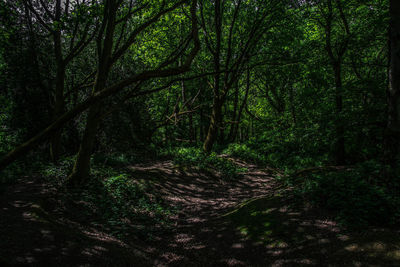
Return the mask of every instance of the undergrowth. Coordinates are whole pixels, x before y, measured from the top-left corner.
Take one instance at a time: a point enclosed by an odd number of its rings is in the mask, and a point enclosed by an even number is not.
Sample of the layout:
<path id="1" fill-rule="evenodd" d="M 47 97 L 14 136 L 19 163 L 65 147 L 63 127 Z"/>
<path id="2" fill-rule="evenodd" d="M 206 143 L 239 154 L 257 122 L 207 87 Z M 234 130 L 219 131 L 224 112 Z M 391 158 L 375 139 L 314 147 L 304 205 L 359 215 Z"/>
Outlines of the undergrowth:
<path id="1" fill-rule="evenodd" d="M 62 194 L 62 201 L 67 210 L 74 211 L 74 213 L 70 215 L 83 222 L 89 221 L 95 226 L 101 227 L 109 233 L 120 238 L 124 238 L 133 233 L 137 236 L 147 239 L 151 239 L 152 233 L 158 229 L 157 226 L 163 225 L 163 228 L 168 228 L 170 223 L 169 216 L 175 213 L 177 208 L 169 207 L 154 193 L 150 182 L 139 177 L 134 177 L 122 168 L 114 166 L 121 166 L 123 162 L 120 157 L 114 157 L 106 161 L 114 167 L 107 165 L 103 165 L 104 161 L 96 159 L 93 160 L 91 178 L 88 184 L 78 189 L 73 190 L 64 188 L 63 186 L 73 165 L 74 158 L 64 158 L 58 165 L 51 164 L 42 168 L 42 177 L 57 187 Z"/>
<path id="2" fill-rule="evenodd" d="M 294 191 L 297 196 L 309 202 L 315 206 L 329 211 L 333 213 L 337 221 L 346 226 L 353 229 L 358 229 L 370 226 L 394 225 L 399 222 L 400 214 L 400 197 L 398 190 L 388 191 L 386 186 L 378 182 L 380 178 L 382 168 L 377 162 L 366 162 L 356 166 L 352 169 L 339 171 L 325 171 L 317 173 L 308 173 L 301 177 L 289 176 L 286 183 L 294 187 Z"/>
<path id="3" fill-rule="evenodd" d="M 271 166 L 282 169 L 286 174 L 282 177 L 278 177 L 283 182 L 292 187 L 296 196 L 310 203 L 314 206 L 328 211 L 333 214 L 338 222 L 347 227 L 356 229 L 374 225 L 394 225 L 399 222 L 400 214 L 400 180 L 391 179 L 389 189 L 383 178 L 383 171 L 386 167 L 376 161 L 367 161 L 360 163 L 348 170 L 332 171 L 322 169 L 316 172 L 308 172 L 304 175 L 294 176 L 295 170 L 323 165 L 326 160 L 322 155 L 317 158 L 303 157 L 290 152 L 285 153 L 281 151 L 285 146 L 274 149 L 274 145 L 258 143 L 258 147 L 250 141 L 245 144 L 230 144 L 222 153 L 263 166 Z M 395 173 L 391 177 L 399 177 Z M 287 143 L 289 147 L 294 146 Z M 286 158 L 281 156 L 286 154 Z"/>
<path id="4" fill-rule="evenodd" d="M 242 144 L 232 143 L 223 151 L 224 154 L 241 159 L 248 162 L 254 163 L 260 166 L 267 166 L 275 168 L 278 168 L 287 172 L 291 170 L 321 165 L 327 162 L 327 157 L 323 155 L 319 155 L 316 157 L 306 156 L 294 142 L 285 142 L 279 145 L 268 142 L 260 142 L 252 139 L 247 142 Z"/>
<path id="5" fill-rule="evenodd" d="M 226 158 L 220 156 L 213 152 L 207 155 L 201 149 L 192 147 L 187 148 L 183 147 L 178 147 L 176 148 L 172 148 L 168 150 L 163 151 L 161 155 L 171 157 L 176 165 L 180 167 L 189 168 L 196 168 L 203 171 L 215 170 L 220 173 L 222 178 L 226 180 L 234 179 L 247 170 L 244 168 L 240 168 L 230 160 Z"/>

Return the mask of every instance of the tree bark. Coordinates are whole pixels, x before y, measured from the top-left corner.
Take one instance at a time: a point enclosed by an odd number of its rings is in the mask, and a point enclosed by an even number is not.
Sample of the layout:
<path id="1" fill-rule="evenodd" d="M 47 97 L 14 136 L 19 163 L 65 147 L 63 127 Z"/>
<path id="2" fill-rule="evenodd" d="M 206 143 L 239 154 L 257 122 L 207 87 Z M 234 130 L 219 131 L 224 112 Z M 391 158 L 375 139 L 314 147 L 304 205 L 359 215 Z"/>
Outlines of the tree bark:
<path id="1" fill-rule="evenodd" d="M 54 122 L 59 116 L 63 114 L 65 104 L 64 95 L 65 74 L 66 68 L 63 57 L 62 48 L 61 33 L 61 29 L 58 29 L 53 32 L 54 50 L 56 62 L 57 69 L 56 76 L 56 83 L 54 100 L 53 117 Z M 51 138 L 50 145 L 50 157 L 53 162 L 57 162 L 59 158 L 61 150 L 62 142 L 62 127 L 54 132 Z M 55 8 L 55 22 L 60 23 L 61 16 L 62 10 L 61 4 L 61 0 L 57 0 Z"/>
<path id="2" fill-rule="evenodd" d="M 220 73 L 221 42 L 222 27 L 221 6 L 221 0 L 216 0 L 214 4 L 215 6 L 214 12 L 215 22 L 216 44 L 214 55 L 214 68 L 215 74 L 214 78 L 213 99 L 213 104 L 209 127 L 206 138 L 204 142 L 203 147 L 204 152 L 209 153 L 211 152 L 213 145 L 217 139 L 219 127 L 220 127 L 221 118 L 223 101 L 221 100 L 220 79 L 221 74 Z"/>
<path id="3" fill-rule="evenodd" d="M 335 156 L 337 165 L 344 165 L 346 160 L 345 151 L 345 147 L 344 128 L 342 115 L 343 107 L 343 91 L 341 73 L 341 63 L 336 61 L 333 65 L 335 76 L 335 86 L 336 114 L 336 122 L 335 120 L 336 128 L 336 133 L 335 150 L 336 148 Z"/>
<path id="4" fill-rule="evenodd" d="M 239 99 L 239 83 L 237 80 L 235 88 L 233 108 L 232 117 L 231 119 L 233 123 L 231 124 L 230 129 L 228 136 L 228 140 L 231 142 L 234 142 L 235 140 L 234 133 L 235 131 L 237 135 L 237 127 L 236 123 L 238 105 Z"/>
<path id="5" fill-rule="evenodd" d="M 84 183 L 89 178 L 90 172 L 90 161 L 92 153 L 98 126 L 100 122 L 100 112 L 101 104 L 96 104 L 90 108 L 83 137 L 80 146 L 78 154 L 71 174 L 69 178 L 69 183 L 74 185 L 78 185 Z"/>
<path id="6" fill-rule="evenodd" d="M 390 62 L 389 75 L 389 86 L 387 92 L 388 113 L 387 126 L 385 137 L 385 161 L 393 167 L 396 167 L 396 163 L 399 157 L 400 151 L 400 2 L 396 0 L 390 0 L 390 18 L 389 41 L 389 58 Z"/>
<path id="7" fill-rule="evenodd" d="M 203 149 L 206 153 L 210 153 L 215 142 L 217 138 L 220 125 L 222 110 L 222 103 L 218 99 L 214 98 L 212 112 L 210 120 L 210 124 L 208 130 L 206 138 L 203 145 Z"/>
<path id="8" fill-rule="evenodd" d="M 64 90 L 65 72 L 65 68 L 61 62 L 57 67 L 56 86 L 54 104 L 53 117 L 53 121 L 60 117 L 64 112 L 65 103 L 64 96 Z M 62 142 L 62 128 L 56 130 L 53 134 L 51 138 L 50 145 L 50 157 L 53 162 L 57 162 L 59 158 L 61 152 Z"/>
<path id="9" fill-rule="evenodd" d="M 244 98 L 238 112 L 236 120 L 234 131 L 232 137 L 232 142 L 235 141 L 236 137 L 237 137 L 238 129 L 241 119 L 244 107 L 247 105 L 247 101 L 250 88 L 250 69 L 247 69 L 246 85 L 246 89 Z"/>
<path id="10" fill-rule="evenodd" d="M 101 102 L 92 106 L 89 110 L 85 130 L 78 154 L 71 174 L 69 177 L 69 184 L 76 185 L 86 182 L 90 174 L 90 160 L 94 145 L 98 126 L 101 120 L 100 112 L 101 106 Z M 93 90 L 93 94 L 103 90 L 106 86 L 107 80 L 111 66 L 111 60 L 114 34 L 116 23 L 116 14 L 118 7 L 116 0 L 109 0 L 105 6 L 109 8 L 105 11 L 104 19 L 107 23 L 104 40 L 98 40 L 98 57 L 99 55 L 98 72 Z"/>
<path id="11" fill-rule="evenodd" d="M 181 74 L 190 70 L 191 65 L 193 61 L 200 49 L 200 43 L 198 35 L 196 12 L 197 1 L 193 0 L 191 6 L 192 31 L 193 43 L 194 43 L 184 64 L 179 67 L 172 67 L 164 69 L 147 70 L 131 76 L 108 87 L 94 94 L 65 113 L 58 118 L 46 128 L 30 139 L 19 145 L 8 153 L 2 158 L 0 160 L 0 171 L 4 169 L 16 160 L 31 151 L 40 142 L 47 139 L 56 131 L 63 126 L 69 121 L 79 114 L 103 100 L 119 92 L 126 87 L 136 82 L 148 80 L 154 78 L 167 77 Z M 163 64 L 164 66 L 168 66 L 170 64 Z"/>
<path id="12" fill-rule="evenodd" d="M 335 112 L 336 116 L 335 125 L 336 138 L 334 144 L 334 152 L 335 160 L 337 165 L 342 165 L 346 163 L 345 144 L 345 140 L 344 136 L 345 130 L 343 123 L 342 113 L 343 109 L 343 89 L 341 67 L 344 54 L 345 55 L 349 43 L 350 33 L 349 25 L 344 13 L 341 0 L 335 0 L 340 17 L 340 19 L 344 27 L 346 35 L 343 40 L 336 45 L 335 50 L 333 47 L 333 43 L 332 38 L 334 14 L 332 0 L 327 1 L 328 12 L 325 16 L 325 24 L 321 25 L 325 28 L 326 38 L 326 49 L 334 75 L 335 83 Z"/>

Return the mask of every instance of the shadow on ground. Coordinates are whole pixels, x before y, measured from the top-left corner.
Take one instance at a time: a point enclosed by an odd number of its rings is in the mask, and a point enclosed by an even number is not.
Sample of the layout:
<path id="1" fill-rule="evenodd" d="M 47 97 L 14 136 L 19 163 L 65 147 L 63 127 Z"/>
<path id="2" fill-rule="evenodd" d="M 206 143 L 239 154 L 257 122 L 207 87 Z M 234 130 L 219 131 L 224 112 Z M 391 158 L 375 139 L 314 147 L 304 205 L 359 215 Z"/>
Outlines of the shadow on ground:
<path id="1" fill-rule="evenodd" d="M 59 200 L 53 199 L 56 195 L 50 188 L 36 180 L 26 178 L 17 184 L 10 186 L 0 198 L 0 266 L 19 265 L 48 266 L 58 265 L 63 266 L 97 265 L 104 266 L 127 266 L 132 265 L 147 266 L 149 259 L 139 250 L 130 248 L 121 241 L 91 227 L 86 227 L 65 217 L 55 216 L 56 210 L 48 208 L 49 204 Z"/>
<path id="2" fill-rule="evenodd" d="M 215 173 L 202 173 L 195 170 L 179 170 L 170 161 L 128 166 L 133 182 L 145 184 L 155 196 L 176 209 L 177 213 L 170 215 L 171 226 L 153 231 L 151 237 L 144 240 L 132 239 L 139 230 L 133 223 L 127 230 L 132 232 L 128 239 L 121 240 L 110 236 L 101 229 L 59 216 L 53 216 L 54 208 L 48 208 L 46 199 L 55 196 L 46 186 L 35 181 L 26 182 L 10 187 L 1 199 L 0 234 L 0 262 L 38 264 L 121 266 L 271 266 L 400 266 L 400 231 L 372 229 L 368 232 L 350 233 L 343 230 L 325 214 L 296 203 L 287 191 L 280 186 L 268 171 L 259 170 L 256 166 L 237 161 L 236 163 L 247 168 L 248 172 L 234 181 L 226 181 Z M 54 204 L 58 199 L 50 201 Z"/>
<path id="3" fill-rule="evenodd" d="M 218 176 L 173 168 L 172 162 L 162 162 L 154 166 L 139 165 L 130 167 L 135 176 L 151 180 L 154 187 L 170 205 L 180 206 L 180 211 L 175 220 L 173 231 L 157 236 L 148 251 L 152 253 L 157 266 L 302 266 L 312 265 L 379 266 L 398 266 L 400 262 L 400 237 L 398 231 L 372 229 L 368 232 L 356 233 L 349 233 L 343 230 L 327 215 L 295 202 L 290 193 L 280 189 L 279 185 L 268 172 L 261 171 L 253 165 L 246 164 L 247 173 L 235 181 L 226 182 Z"/>

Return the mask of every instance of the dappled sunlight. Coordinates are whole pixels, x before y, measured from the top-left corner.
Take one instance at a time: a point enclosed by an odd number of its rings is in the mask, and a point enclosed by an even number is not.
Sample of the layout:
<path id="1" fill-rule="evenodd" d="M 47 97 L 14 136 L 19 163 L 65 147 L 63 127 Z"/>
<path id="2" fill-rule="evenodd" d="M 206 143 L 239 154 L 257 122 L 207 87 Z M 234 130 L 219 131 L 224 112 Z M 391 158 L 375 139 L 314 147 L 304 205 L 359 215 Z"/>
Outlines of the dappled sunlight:
<path id="1" fill-rule="evenodd" d="M 341 229 L 335 221 L 294 200 L 289 193 L 275 189 L 280 186 L 267 172 L 259 176 L 258 171 L 247 165 L 248 172 L 228 184 L 215 176 L 208 176 L 196 171 L 178 170 L 170 161 L 129 166 L 130 175 L 126 178 L 139 188 L 146 188 L 146 197 L 153 200 L 160 199 L 171 207 L 176 207 L 176 212 L 169 213 L 170 224 L 166 225 L 150 219 L 156 215 L 151 212 L 147 214 L 148 221 L 133 221 L 123 217 L 125 227 L 96 224 L 84 226 L 74 217 L 61 219 L 59 211 L 50 213 L 53 206 L 50 201 L 59 201 L 44 185 L 33 183 L 16 186 L 13 197 L 9 196 L 2 209 L 11 218 L 17 214 L 21 217 L 15 229 L 29 228 L 28 233 L 16 232 L 14 238 L 18 239 L 27 234 L 36 245 L 19 246 L 15 244 L 5 249 L 24 256 L 15 260 L 20 263 L 45 262 L 45 258 L 57 254 L 60 261 L 72 257 L 76 258 L 76 262 L 96 262 L 104 258 L 114 263 L 116 256 L 121 264 L 139 262 L 139 266 L 207 266 L 211 263 L 218 266 L 275 266 L 344 264 L 350 262 L 356 265 L 373 264 L 390 265 L 400 260 L 399 237 L 384 232 L 384 240 L 380 241 L 382 233 L 378 231 L 360 235 L 348 233 Z M 103 232 L 117 230 L 124 231 L 125 238 L 121 239 Z M 80 199 L 74 205 L 90 208 L 90 203 Z M 30 202 L 33 195 L 42 202 Z M 124 256 L 119 257 L 121 250 Z M 7 227 L 0 231 L 7 231 Z"/>
<path id="2" fill-rule="evenodd" d="M 380 265 L 392 265 L 398 260 L 400 239 L 398 235 L 391 238 L 398 245 L 388 248 L 388 243 L 376 242 L 369 242 L 370 236 L 364 233 L 363 235 L 350 237 L 346 234 L 338 227 L 337 223 L 329 219 L 320 219 L 312 210 L 304 211 L 300 205 L 289 207 L 287 198 L 278 197 L 260 198 L 241 207 L 234 212 L 228 214 L 227 218 L 236 226 L 237 233 L 249 240 L 257 240 L 258 246 L 264 247 L 266 253 L 271 256 L 269 260 L 265 259 L 263 262 L 270 264 L 302 264 L 309 265 L 341 264 L 348 263 L 349 259 L 363 257 L 358 261 L 363 264 L 370 263 L 380 263 Z M 288 205 L 285 209 L 278 208 L 284 204 Z M 306 254 L 308 258 L 304 258 Z"/>
<path id="3" fill-rule="evenodd" d="M 133 266 L 144 267 L 305 266 L 400 266 L 400 0 L 345 1 L 340 0 L 0 0 L 0 266 Z"/>
<path id="4" fill-rule="evenodd" d="M 278 196 L 276 189 L 278 185 L 268 172 L 258 170 L 252 165 L 247 165 L 243 162 L 235 162 L 241 166 L 249 170 L 239 178 L 228 183 L 215 176 L 206 176 L 193 170 L 180 170 L 170 162 L 166 162 L 144 167 L 130 166 L 133 177 L 150 177 L 152 185 L 170 205 L 179 205 L 179 214 L 171 219 L 176 220 L 174 232 L 180 233 L 169 237 L 163 234 L 158 242 L 167 242 L 171 251 L 161 258 L 160 266 L 164 260 L 166 265 L 189 265 L 193 258 L 197 259 L 196 266 L 206 265 L 209 259 L 222 265 L 231 266 L 248 266 L 250 261 L 255 265 L 264 265 L 283 266 L 296 264 L 305 265 L 316 265 L 332 263 L 342 264 L 366 251 L 357 249 L 353 250 L 346 249 L 355 239 L 350 237 L 342 231 L 336 222 L 313 211 L 309 206 L 293 205 L 291 198 Z M 369 254 L 360 262 L 376 262 L 381 256 Z M 155 244 L 156 249 L 153 253 L 162 253 L 166 249 Z M 390 251 L 380 247 L 376 251 L 392 255 Z M 388 265 L 395 259 L 395 255 L 391 258 L 385 258 Z"/>
<path id="5" fill-rule="evenodd" d="M 108 261 L 117 263 L 138 262 L 145 262 L 144 254 L 139 251 L 132 250 L 128 253 L 125 244 L 119 240 L 95 229 L 81 226 L 75 222 L 69 221 L 64 218 L 59 218 L 54 210 L 47 210 L 43 207 L 51 206 L 43 202 L 54 197 L 45 185 L 32 180 L 28 182 L 14 185 L 0 201 L 3 208 L 0 218 L 0 237 L 0 258 L 14 264 L 28 264 L 53 265 L 59 263 L 63 265 L 68 263 L 73 265 Z M 37 203 L 32 202 L 31 200 L 37 201 Z"/>

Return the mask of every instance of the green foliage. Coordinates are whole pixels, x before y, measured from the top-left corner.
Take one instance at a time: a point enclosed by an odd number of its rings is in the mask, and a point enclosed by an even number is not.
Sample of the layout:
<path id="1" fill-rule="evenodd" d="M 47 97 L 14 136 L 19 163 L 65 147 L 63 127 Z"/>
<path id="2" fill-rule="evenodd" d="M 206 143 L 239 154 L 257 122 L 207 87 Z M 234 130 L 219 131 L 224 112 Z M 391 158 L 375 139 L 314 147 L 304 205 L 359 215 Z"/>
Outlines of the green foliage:
<path id="1" fill-rule="evenodd" d="M 242 159 L 246 161 L 252 162 L 261 165 L 265 165 L 267 161 L 267 157 L 263 154 L 256 151 L 245 144 L 237 144 L 233 143 L 228 146 L 223 152 L 225 154 Z"/>
<path id="2" fill-rule="evenodd" d="M 351 170 L 326 173 L 312 174 L 307 174 L 302 181 L 298 183 L 299 178 L 291 177 L 297 181 L 294 185 L 296 194 L 308 200 L 314 205 L 328 210 L 334 213 L 338 221 L 351 228 L 355 228 L 364 227 L 370 225 L 381 225 L 394 224 L 399 217 L 400 197 L 389 193 L 385 187 L 374 184 L 377 178 L 381 175 L 379 165 L 372 162 L 368 162 L 358 166 Z"/>
<path id="3" fill-rule="evenodd" d="M 240 168 L 236 165 L 230 160 L 226 158 L 220 156 L 213 152 L 208 155 L 204 153 L 201 149 L 192 147 L 186 148 L 182 147 L 178 147 L 169 150 L 162 153 L 164 155 L 168 155 L 172 157 L 175 164 L 181 167 L 196 168 L 203 170 L 215 170 L 220 173 L 222 178 L 227 180 L 235 178 L 247 169 Z"/>
<path id="4" fill-rule="evenodd" d="M 12 100 L 0 94 L 0 105 L 1 109 L 0 114 L 0 156 L 1 156 L 10 151 L 17 142 L 19 133 L 19 130 L 15 130 L 10 128 L 11 120 L 11 112 L 13 104 Z"/>
<path id="5" fill-rule="evenodd" d="M 56 164 L 50 162 L 45 165 L 42 165 L 39 172 L 43 178 L 49 182 L 58 186 L 61 186 L 66 180 L 74 164 L 75 157 L 65 157 L 61 159 L 60 159 L 58 163 Z"/>
<path id="6" fill-rule="evenodd" d="M 283 169 L 288 171 L 291 170 L 321 165 L 323 161 L 326 162 L 326 155 L 322 154 L 314 153 L 305 150 L 299 142 L 289 137 L 284 140 L 273 135 L 271 135 L 267 142 L 264 138 L 256 139 L 253 138 L 242 144 L 231 144 L 222 152 L 228 155 L 250 162 L 263 166 L 267 165 L 273 167 Z"/>
<path id="7" fill-rule="evenodd" d="M 54 185 L 60 190 L 66 193 L 63 199 L 64 204 L 81 216 L 80 220 L 89 220 L 95 225 L 103 225 L 109 233 L 121 238 L 127 237 L 130 233 L 135 232 L 135 234 L 144 238 L 151 238 L 154 225 L 163 225 L 169 228 L 169 221 L 168 216 L 176 212 L 176 207 L 169 207 L 159 198 L 152 193 L 151 183 L 145 180 L 139 179 L 129 174 L 120 168 L 125 159 L 121 156 L 114 156 L 110 165 L 101 165 L 102 161 L 94 158 L 91 177 L 89 184 L 74 190 L 63 188 L 63 186 L 73 165 L 74 159 L 71 157 L 60 160 L 59 164 L 51 164 L 40 167 L 40 173 L 43 178 Z M 137 225 L 140 229 L 132 228 L 132 224 Z"/>
<path id="8" fill-rule="evenodd" d="M 214 152 L 213 152 L 209 155 L 208 155 L 205 161 L 208 165 L 213 167 L 223 175 L 221 176 L 225 179 L 231 179 L 235 178 L 239 175 L 247 170 L 246 168 L 240 168 L 234 164 L 231 160 L 222 157 L 218 155 Z"/>
<path id="9" fill-rule="evenodd" d="M 0 192 L 4 190 L 6 190 L 6 186 L 10 184 L 14 183 L 20 178 L 25 176 L 27 170 L 23 165 L 18 162 L 16 162 L 7 167 L 5 170 L 1 171 L 0 176 Z"/>
<path id="10" fill-rule="evenodd" d="M 147 189 L 139 187 L 123 169 L 127 164 L 141 162 L 160 147 L 174 147 L 158 155 L 172 157 L 174 162 L 179 167 L 218 171 L 224 179 L 233 179 L 243 171 L 227 158 L 216 153 L 204 154 L 201 149 L 193 147 L 176 147 L 185 142 L 193 146 L 205 140 L 214 93 L 219 80 L 222 105 L 221 123 L 214 148 L 226 148 L 222 153 L 264 166 L 270 166 L 287 171 L 331 164 L 335 161 L 336 124 L 340 122 L 344 129 L 346 164 L 365 162 L 350 172 L 308 175 L 296 190 L 317 205 L 331 209 L 345 223 L 357 225 L 374 223 L 375 217 L 380 219 L 395 217 L 391 203 L 397 202 L 393 192 L 399 187 L 400 181 L 395 179 L 384 185 L 381 170 L 386 168 L 370 159 L 380 159 L 383 153 L 383 141 L 386 118 L 388 1 L 342 1 L 342 12 L 334 3 L 332 17 L 327 17 L 328 7 L 324 1 L 305 1 L 297 8 L 286 1 L 241 1 L 221 1 L 221 43 L 217 45 L 215 1 L 200 1 L 198 8 L 202 47 L 189 71 L 172 77 L 143 80 L 138 88 L 127 86 L 122 92 L 104 99 L 103 105 L 114 112 L 108 116 L 103 117 L 92 160 L 93 184 L 87 190 L 86 194 L 93 206 L 101 207 L 105 221 L 116 221 L 130 213 L 133 207 L 153 206 L 144 193 Z M 51 30 L 60 30 L 63 56 L 75 55 L 65 67 L 64 111 L 71 110 L 91 96 L 98 62 L 95 38 L 89 38 L 95 29 L 100 29 L 106 5 L 95 1 L 79 4 L 71 2 L 70 12 L 63 12 L 59 22 L 44 14 L 53 12 L 54 6 L 43 0 L 31 7 L 39 13 L 23 8 L 23 1 L 0 1 L 0 130 L 0 157 L 23 141 L 44 129 L 54 118 L 55 78 L 57 74 L 57 61 L 54 56 L 55 39 L 41 23 L 47 23 Z M 149 20 L 163 9 L 179 1 L 122 1 L 116 15 L 118 21 L 113 39 L 114 53 L 120 49 L 131 34 L 139 30 L 128 50 L 114 62 L 106 82 L 107 86 L 129 80 L 129 76 L 148 70 L 181 66 L 185 61 L 192 43 L 188 4 L 165 14 L 148 25 Z M 87 115 L 83 113 L 63 128 L 62 153 L 77 151 Z M 47 164 L 39 167 L 41 175 L 58 185 L 64 183 L 73 164 L 74 158 L 65 157 L 57 164 Z M 341 58 L 342 110 L 338 115 L 335 77 L 327 47 L 329 40 L 335 52 L 347 48 Z M 15 181 L 24 171 L 33 174 L 33 169 L 25 168 L 26 162 L 20 162 L 10 166 L 0 174 L 0 184 Z M 221 70 L 228 69 L 232 71 L 215 75 L 215 67 L 217 47 L 221 49 L 219 59 Z M 48 146 L 41 146 L 34 153 L 39 159 L 48 154 Z M 350 33 L 347 39 L 343 18 L 347 19 Z M 399 177 L 398 170 L 390 170 L 392 177 Z M 83 36 L 87 37 L 88 45 L 78 49 L 84 43 Z M 126 98 L 131 92 L 143 96 Z M 155 205 L 148 210 L 156 210 L 162 206 Z M 329 35 L 325 27 L 331 22 Z M 225 146 L 233 138 L 236 143 Z M 171 82 L 179 77 L 184 80 Z M 81 43 L 75 50 L 71 47 Z"/>
<path id="11" fill-rule="evenodd" d="M 86 204 L 86 211 L 88 216 L 93 216 L 98 219 L 98 223 L 102 223 L 109 227 L 112 234 L 123 238 L 129 234 L 129 230 L 136 232 L 140 229 L 130 229 L 132 223 L 139 224 L 144 231 L 136 234 L 142 235 L 147 238 L 152 233 L 151 225 L 162 224 L 168 227 L 168 216 L 175 212 L 172 208 L 166 206 L 160 199 L 151 196 L 151 190 L 150 185 L 141 180 L 138 180 L 126 173 L 120 173 L 111 169 L 98 169 L 95 173 L 96 179 L 92 179 L 90 184 L 79 194 L 79 199 Z"/>
<path id="12" fill-rule="evenodd" d="M 203 170 L 206 166 L 206 161 L 207 155 L 200 149 L 192 147 L 187 148 L 183 147 L 176 147 L 178 148 L 174 148 L 167 152 L 169 155 L 173 156 L 173 160 L 175 164 L 182 166 L 189 167 L 198 167 Z"/>

